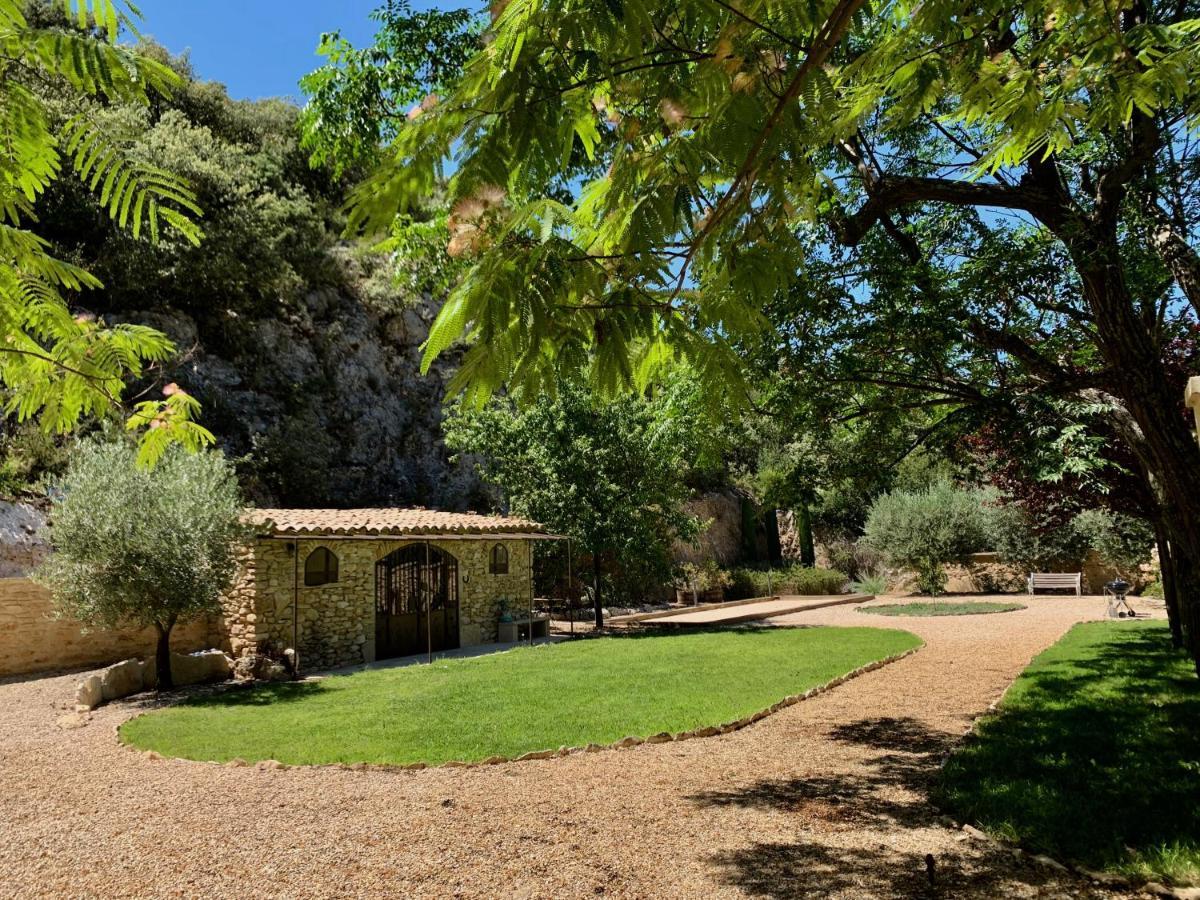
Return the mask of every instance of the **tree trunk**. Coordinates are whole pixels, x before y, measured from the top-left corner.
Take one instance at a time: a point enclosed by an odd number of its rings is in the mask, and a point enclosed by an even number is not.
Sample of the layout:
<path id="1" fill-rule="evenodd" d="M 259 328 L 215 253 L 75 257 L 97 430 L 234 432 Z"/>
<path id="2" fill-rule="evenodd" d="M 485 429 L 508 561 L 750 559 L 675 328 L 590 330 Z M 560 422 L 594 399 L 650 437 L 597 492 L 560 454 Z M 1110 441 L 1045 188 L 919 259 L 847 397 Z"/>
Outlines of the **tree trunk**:
<path id="1" fill-rule="evenodd" d="M 174 624 L 174 618 L 168 620 L 165 626 L 156 622 L 155 627 L 157 635 L 157 646 L 155 660 L 156 665 L 157 689 L 160 692 L 173 689 L 174 685 L 171 668 L 170 653 L 170 634 Z"/>
<path id="2" fill-rule="evenodd" d="M 1155 535 L 1159 554 L 1160 578 L 1173 645 L 1177 648 L 1183 648 L 1183 634 L 1180 620 L 1178 598 L 1173 556 L 1170 546 L 1166 528 L 1160 521 L 1155 526 Z"/>
<path id="3" fill-rule="evenodd" d="M 595 622 L 596 629 L 602 629 L 604 625 L 603 612 L 600 587 L 601 580 L 600 563 L 600 552 L 597 550 L 593 550 L 593 560 L 592 564 L 593 576 L 593 595 Z"/>
<path id="4" fill-rule="evenodd" d="M 808 567 L 815 567 L 815 548 L 810 513 L 806 505 L 801 505 L 795 511 L 797 531 L 800 544 L 800 560 L 802 565 Z"/>
<path id="5" fill-rule="evenodd" d="M 1146 468 L 1160 487 L 1163 520 L 1174 565 L 1176 595 L 1185 642 L 1200 674 L 1200 538 L 1200 449 L 1182 410 L 1182 386 L 1173 384 L 1166 372 L 1159 349 L 1142 320 L 1125 281 L 1115 237 L 1107 239 L 1092 234 L 1083 240 L 1077 232 L 1066 241 L 1082 278 L 1084 291 L 1093 312 L 1102 354 L 1114 374 L 1114 391 L 1119 393 L 1145 438 L 1138 451 Z"/>

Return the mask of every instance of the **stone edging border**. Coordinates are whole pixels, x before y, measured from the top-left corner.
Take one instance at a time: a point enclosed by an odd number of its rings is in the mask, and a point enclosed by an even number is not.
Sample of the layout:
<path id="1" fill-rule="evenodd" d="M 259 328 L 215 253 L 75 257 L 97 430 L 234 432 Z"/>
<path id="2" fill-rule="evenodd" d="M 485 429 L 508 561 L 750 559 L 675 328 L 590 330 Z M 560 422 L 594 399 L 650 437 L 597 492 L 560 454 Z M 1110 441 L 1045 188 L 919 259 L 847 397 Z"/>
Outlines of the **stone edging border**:
<path id="1" fill-rule="evenodd" d="M 114 726 L 114 734 L 119 745 L 129 752 L 138 753 L 153 761 L 168 759 L 192 764 L 231 767 L 253 767 L 260 770 L 313 769 L 332 769 L 346 771 L 379 771 L 392 772 L 431 769 L 476 768 L 497 764 L 549 759 L 582 753 L 627 749 L 645 744 L 657 744 L 723 735 L 744 729 L 787 707 L 827 692 L 855 678 L 904 659 L 926 647 L 923 640 L 919 645 L 906 651 L 873 661 L 800 694 L 787 696 L 768 707 L 737 720 L 720 725 L 703 727 L 678 733 L 662 732 L 647 737 L 629 736 L 605 745 L 593 743 L 582 746 L 528 752 L 515 757 L 493 756 L 479 761 L 467 762 L 454 760 L 432 765 L 421 762 L 408 764 L 344 763 L 288 765 L 275 760 L 265 760 L 252 764 L 238 757 L 227 762 L 191 760 L 179 757 L 165 757 L 153 750 L 141 750 L 120 740 L 120 727 L 134 717 Z"/>

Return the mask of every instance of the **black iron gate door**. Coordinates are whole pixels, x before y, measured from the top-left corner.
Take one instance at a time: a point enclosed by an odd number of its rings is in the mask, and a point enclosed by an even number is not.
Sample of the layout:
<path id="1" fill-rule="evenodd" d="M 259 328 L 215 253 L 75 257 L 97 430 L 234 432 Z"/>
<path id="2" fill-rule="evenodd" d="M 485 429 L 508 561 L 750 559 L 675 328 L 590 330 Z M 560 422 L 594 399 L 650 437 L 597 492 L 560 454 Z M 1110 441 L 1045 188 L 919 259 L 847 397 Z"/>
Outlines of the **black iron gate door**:
<path id="1" fill-rule="evenodd" d="M 459 647 L 459 609 L 457 585 L 457 561 L 448 553 L 424 544 L 413 544 L 389 554 L 376 564 L 376 593 L 375 658 L 384 659 L 420 653 L 431 647 L 435 651 Z"/>

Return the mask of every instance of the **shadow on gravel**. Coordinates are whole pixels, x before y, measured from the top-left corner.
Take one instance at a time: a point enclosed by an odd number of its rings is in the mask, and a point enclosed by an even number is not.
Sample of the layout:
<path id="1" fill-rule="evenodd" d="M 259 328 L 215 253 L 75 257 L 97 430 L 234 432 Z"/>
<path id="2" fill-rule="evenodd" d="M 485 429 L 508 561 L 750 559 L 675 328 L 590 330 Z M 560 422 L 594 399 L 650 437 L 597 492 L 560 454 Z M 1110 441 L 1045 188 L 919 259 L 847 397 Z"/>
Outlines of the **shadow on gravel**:
<path id="1" fill-rule="evenodd" d="M 1044 869 L 1019 865 L 1007 850 L 984 850 L 967 858 L 934 859 L 934 878 L 929 877 L 925 855 L 918 851 L 904 852 L 883 847 L 868 850 L 799 843 L 756 843 L 743 850 L 713 854 L 711 861 L 724 870 L 721 881 L 751 896 L 787 900 L 837 895 L 859 898 L 995 898 L 1021 896 L 1043 896 L 1045 887 L 1058 888 L 1054 895 L 1077 897 L 1107 896 L 1093 890 L 1086 882 L 1059 883 Z"/>
<path id="2" fill-rule="evenodd" d="M 832 739 L 840 742 L 860 745 L 876 749 L 903 752 L 925 756 L 933 754 L 941 755 L 949 751 L 955 740 L 953 736 L 944 732 L 932 731 L 916 719 L 908 718 L 876 717 L 836 726 L 829 733 Z"/>
<path id="3" fill-rule="evenodd" d="M 863 774 L 836 773 L 815 775 L 805 778 L 766 780 L 732 790 L 703 792 L 688 798 L 699 805 L 716 808 L 740 806 L 774 809 L 797 814 L 797 824 L 832 831 L 866 827 L 922 827 L 933 823 L 935 813 L 925 800 L 943 757 L 952 743 L 951 735 L 932 732 L 914 719 L 869 718 L 836 727 L 830 735 L 833 740 L 888 752 L 862 760 Z"/>
<path id="4" fill-rule="evenodd" d="M 763 808 L 795 815 L 795 827 L 803 830 L 801 839 L 793 843 L 755 843 L 744 849 L 714 853 L 708 860 L 720 870 L 720 881 L 756 897 L 783 898 L 821 897 L 837 893 L 855 897 L 990 898 L 1036 894 L 1040 888 L 1054 881 L 1046 871 L 1018 863 L 1008 850 L 972 845 L 966 856 L 934 861 L 931 882 L 924 850 L 905 852 L 889 848 L 885 842 L 896 835 L 936 825 L 936 810 L 927 802 L 942 761 L 955 742 L 954 736 L 931 730 L 915 719 L 874 717 L 840 725 L 829 734 L 832 741 L 883 752 L 863 758 L 861 774 L 842 773 L 760 781 L 734 790 L 703 792 L 688 799 L 713 810 L 729 807 Z M 877 829 L 879 845 L 871 851 L 830 845 L 822 841 L 823 835 Z M 1087 896 L 1088 887 L 1071 880 L 1070 896 Z"/>

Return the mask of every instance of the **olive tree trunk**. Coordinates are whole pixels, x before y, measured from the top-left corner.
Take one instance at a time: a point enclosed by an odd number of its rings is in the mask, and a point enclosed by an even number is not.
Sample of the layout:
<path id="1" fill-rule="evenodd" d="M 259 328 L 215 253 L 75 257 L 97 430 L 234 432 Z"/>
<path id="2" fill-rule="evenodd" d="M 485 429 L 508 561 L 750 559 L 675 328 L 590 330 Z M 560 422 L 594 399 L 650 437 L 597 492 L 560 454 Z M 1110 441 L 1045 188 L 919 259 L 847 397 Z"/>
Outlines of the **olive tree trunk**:
<path id="1" fill-rule="evenodd" d="M 170 636 L 177 618 L 172 614 L 164 624 L 156 621 L 154 625 L 157 636 L 157 642 L 155 660 L 157 683 L 157 689 L 159 692 L 173 689 L 174 685 L 171 666 Z"/>

